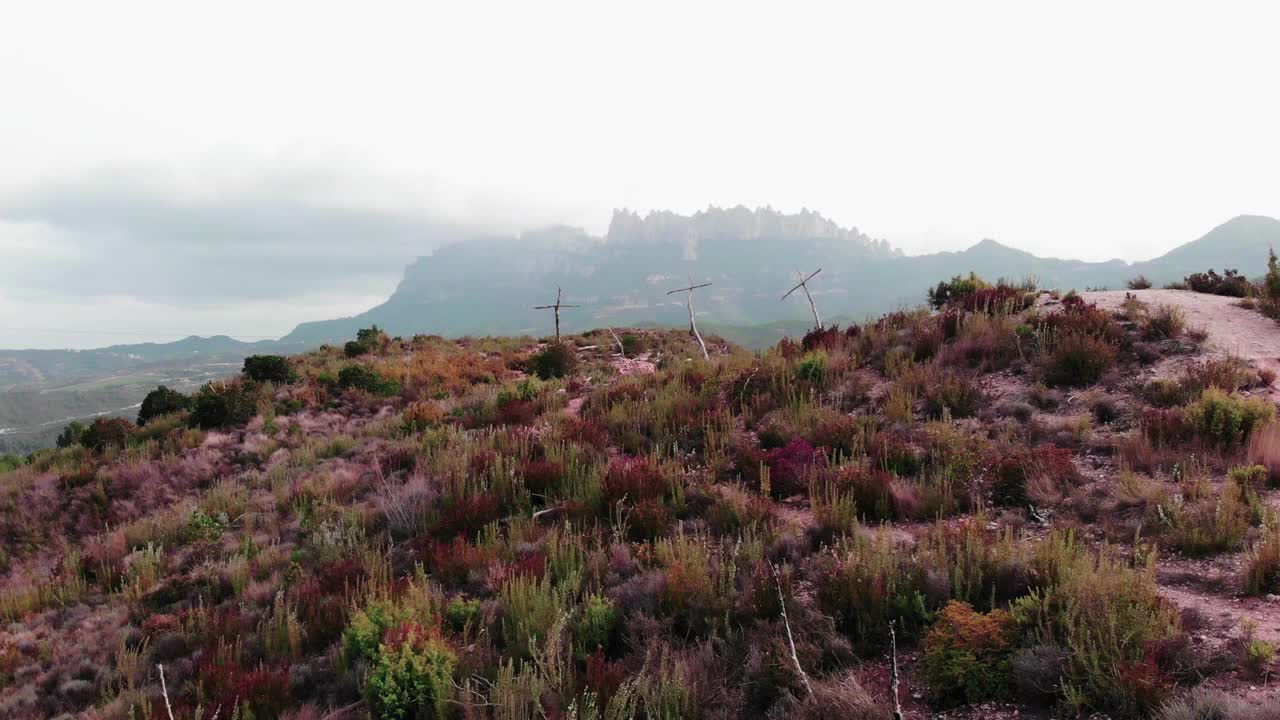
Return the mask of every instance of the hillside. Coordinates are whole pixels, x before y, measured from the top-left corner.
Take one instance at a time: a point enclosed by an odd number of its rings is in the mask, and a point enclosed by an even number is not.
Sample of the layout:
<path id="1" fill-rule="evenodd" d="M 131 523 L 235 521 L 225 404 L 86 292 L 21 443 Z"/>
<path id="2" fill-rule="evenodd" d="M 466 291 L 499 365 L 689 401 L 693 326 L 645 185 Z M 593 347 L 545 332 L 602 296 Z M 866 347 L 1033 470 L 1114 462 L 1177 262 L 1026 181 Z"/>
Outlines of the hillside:
<path id="1" fill-rule="evenodd" d="M 848 329 L 830 328 L 755 354 L 711 337 L 707 361 L 685 332 L 634 329 L 569 336 L 562 347 L 524 339 L 398 339 L 367 331 L 353 345 L 251 364 L 250 376 L 202 390 L 189 407 L 137 427 L 103 421 L 73 447 L 45 452 L 0 477 L 0 718 L 149 716 L 259 718 L 891 718 L 896 693 L 905 717 L 987 718 L 1101 714 L 1111 717 L 1265 717 L 1280 696 L 1268 682 L 1280 633 L 1280 490 L 1280 429 L 1271 400 L 1276 374 L 1185 319 L 1205 311 L 1227 328 L 1262 317 L 1225 299 L 1207 306 L 1191 293 L 1075 297 L 1004 287 L 955 292 L 941 312 L 900 311 Z"/>
<path id="2" fill-rule="evenodd" d="M 667 212 L 641 216 L 617 210 L 605 238 L 594 238 L 575 228 L 558 228 L 514 238 L 483 238 L 449 244 L 409 266 L 399 287 L 385 303 L 353 317 L 301 324 L 284 339 L 311 344 L 342 340 L 372 323 L 401 335 L 428 332 L 446 335 L 535 333 L 543 331 L 548 320 L 531 307 L 551 302 L 556 285 L 564 287 L 566 302 L 584 306 L 564 314 L 565 327 L 633 326 L 648 323 L 680 327 L 684 309 L 664 293 L 694 278 L 712 283 L 698 307 L 703 317 L 734 338 L 737 329 L 776 323 L 803 330 L 808 318 L 804 302 L 778 302 L 798 268 L 824 270 L 814 286 L 817 301 L 825 316 L 858 320 L 918 303 L 928 287 L 957 273 L 973 271 L 988 278 L 1036 278 L 1043 286 L 1069 288 L 1123 287 L 1126 280 L 1141 273 L 1160 286 L 1209 267 L 1257 268 L 1272 245 L 1280 245 L 1280 220 L 1246 216 L 1236 218 L 1157 259 L 1131 264 L 1116 260 L 1100 263 L 1038 257 L 986 239 L 963 251 L 908 257 L 854 229 L 842 229 L 814 212 L 791 215 L 739 207 L 682 216 Z M 760 335 L 749 330 L 740 333 L 745 340 Z"/>

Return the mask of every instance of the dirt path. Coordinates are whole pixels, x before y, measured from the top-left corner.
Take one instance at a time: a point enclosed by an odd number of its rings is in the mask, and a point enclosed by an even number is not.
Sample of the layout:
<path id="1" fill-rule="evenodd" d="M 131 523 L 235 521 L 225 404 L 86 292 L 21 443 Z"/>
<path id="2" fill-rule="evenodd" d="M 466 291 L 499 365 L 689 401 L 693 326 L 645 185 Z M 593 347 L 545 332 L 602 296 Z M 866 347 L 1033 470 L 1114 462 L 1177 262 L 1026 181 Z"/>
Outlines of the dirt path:
<path id="1" fill-rule="evenodd" d="M 1235 355 L 1254 362 L 1257 367 L 1266 367 L 1280 372 L 1280 325 L 1257 312 L 1236 306 L 1238 298 L 1205 294 L 1179 290 L 1151 289 L 1130 291 L 1149 306 L 1170 305 L 1178 307 L 1185 313 L 1189 327 L 1206 329 L 1211 352 Z M 1086 300 L 1108 309 L 1119 309 L 1124 300 L 1127 291 L 1098 291 L 1081 293 Z M 1273 400 L 1280 400 L 1280 391 L 1273 385 L 1270 395 Z"/>

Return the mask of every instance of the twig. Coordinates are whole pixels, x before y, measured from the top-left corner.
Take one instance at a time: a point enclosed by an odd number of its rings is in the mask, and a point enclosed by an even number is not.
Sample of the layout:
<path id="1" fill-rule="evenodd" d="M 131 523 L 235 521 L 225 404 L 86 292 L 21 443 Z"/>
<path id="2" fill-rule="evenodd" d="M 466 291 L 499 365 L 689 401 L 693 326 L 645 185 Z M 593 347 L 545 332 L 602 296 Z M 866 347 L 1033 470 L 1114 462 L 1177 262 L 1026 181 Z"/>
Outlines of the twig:
<path id="1" fill-rule="evenodd" d="M 892 658 L 891 669 L 891 693 L 894 705 L 893 714 L 894 720 L 905 720 L 899 700 L 899 673 L 896 649 L 896 643 L 895 620 L 890 620 L 890 633 Z"/>
<path id="2" fill-rule="evenodd" d="M 812 698 L 813 694 L 808 677 L 799 660 L 785 606 L 785 600 L 780 579 L 776 567 L 770 564 L 771 569 L 774 576 L 781 608 L 781 614 L 790 647 L 791 656 L 808 695 Z"/>
<path id="3" fill-rule="evenodd" d="M 165 704 L 169 720 L 175 720 L 167 691 L 167 687 L 164 672 L 163 664 L 157 664 L 162 690 L 162 694 Z"/>
<path id="4" fill-rule="evenodd" d="M 625 350 L 623 345 L 621 341 L 618 336 L 611 327 L 607 328 L 609 332 L 613 337 L 619 349 L 619 352 L 625 359 L 626 355 Z"/>

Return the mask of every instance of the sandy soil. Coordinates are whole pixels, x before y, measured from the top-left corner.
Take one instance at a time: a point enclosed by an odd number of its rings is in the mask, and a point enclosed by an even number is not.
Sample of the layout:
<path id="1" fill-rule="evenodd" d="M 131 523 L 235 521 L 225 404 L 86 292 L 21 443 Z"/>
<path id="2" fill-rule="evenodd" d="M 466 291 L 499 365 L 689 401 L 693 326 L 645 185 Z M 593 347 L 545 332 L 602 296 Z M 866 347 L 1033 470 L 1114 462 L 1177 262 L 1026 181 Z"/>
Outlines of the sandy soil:
<path id="1" fill-rule="evenodd" d="M 1150 305 L 1172 305 L 1182 309 L 1186 316 L 1189 328 L 1203 328 L 1208 334 L 1209 350 L 1224 354 L 1232 354 L 1254 362 L 1257 367 L 1266 367 L 1280 372 L 1280 325 L 1255 311 L 1238 307 L 1239 299 L 1180 290 L 1151 289 L 1134 291 L 1103 291 L 1081 293 L 1083 297 L 1103 308 L 1118 309 L 1129 292 Z M 1280 400 L 1280 391 L 1273 385 L 1269 395 L 1274 400 Z"/>

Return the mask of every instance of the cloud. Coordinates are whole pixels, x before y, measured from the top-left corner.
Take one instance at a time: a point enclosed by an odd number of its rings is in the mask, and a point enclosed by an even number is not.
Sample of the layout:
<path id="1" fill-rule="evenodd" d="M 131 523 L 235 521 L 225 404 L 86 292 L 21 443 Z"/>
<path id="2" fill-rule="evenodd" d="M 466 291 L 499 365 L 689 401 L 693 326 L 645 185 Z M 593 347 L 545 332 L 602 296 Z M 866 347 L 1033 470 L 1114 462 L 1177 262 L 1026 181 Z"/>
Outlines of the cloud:
<path id="1" fill-rule="evenodd" d="M 444 243 L 458 240 L 486 230 L 407 209 L 369 208 L 317 199 L 333 185 L 330 178 L 305 175 L 259 183 L 254 187 L 192 193 L 157 187 L 156 179 L 121 173 L 111 173 L 0 197 L 0 276 L 10 294 L 65 297 L 128 296 L 152 302 L 205 304 L 293 297 L 340 286 L 349 290 L 385 286 L 411 260 Z"/>

